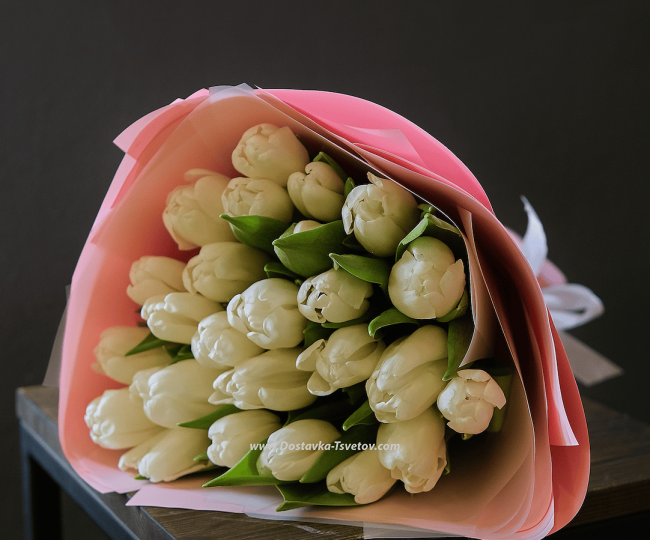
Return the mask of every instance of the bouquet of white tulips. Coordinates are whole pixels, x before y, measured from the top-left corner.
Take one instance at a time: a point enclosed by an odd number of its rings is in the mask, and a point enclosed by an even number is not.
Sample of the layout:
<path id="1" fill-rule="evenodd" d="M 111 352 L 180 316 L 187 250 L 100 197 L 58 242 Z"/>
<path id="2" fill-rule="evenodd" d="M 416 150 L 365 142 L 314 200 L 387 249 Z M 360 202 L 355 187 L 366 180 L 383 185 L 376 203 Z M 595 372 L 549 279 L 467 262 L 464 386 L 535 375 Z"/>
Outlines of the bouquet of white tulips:
<path id="1" fill-rule="evenodd" d="M 73 279 L 63 361 L 61 411 L 62 446 L 74 467 L 98 490 L 130 490 L 148 479 L 151 485 L 198 473 L 203 489 L 217 490 L 235 486 L 266 486 L 282 495 L 276 510 L 305 517 L 316 506 L 324 519 L 343 519 L 346 506 L 352 521 L 377 521 L 484 537 L 540 537 L 574 516 L 586 488 L 588 449 L 583 417 L 566 358 L 540 300 L 539 287 L 515 244 L 508 244 L 480 186 L 447 150 L 435 149 L 449 180 L 418 164 L 424 137 L 401 118 L 403 133 L 352 127 L 327 118 L 314 104 L 313 116 L 301 116 L 300 94 L 291 107 L 268 93 L 222 87 L 191 96 L 157 112 L 116 140 L 128 154 L 100 212 Z M 93 376 L 79 367 L 90 350 L 94 350 Z M 469 503 L 446 506 L 440 502 L 457 500 L 461 491 Z M 581 450 L 553 455 L 552 446 Z M 418 494 L 410 507 L 403 495 Z M 563 481 L 572 485 L 554 490 Z"/>
<path id="2" fill-rule="evenodd" d="M 170 192 L 161 219 L 180 250 L 200 249 L 186 264 L 172 258 L 145 256 L 133 262 L 126 294 L 142 307 L 140 326 L 107 328 L 96 350 L 96 370 L 131 388 L 108 391 L 88 404 L 86 421 L 95 442 L 108 448 L 132 448 L 120 460 L 120 467 L 138 469 L 138 476 L 155 482 L 214 467 L 229 467 L 205 486 L 275 484 L 286 499 L 280 509 L 316 504 L 344 506 L 372 503 L 387 494 L 399 480 L 411 494 L 432 490 L 442 474 L 451 472 L 454 439 L 500 429 L 506 400 L 510 368 L 506 359 L 481 359 L 482 369 L 457 369 L 467 352 L 473 331 L 466 277 L 467 254 L 461 232 L 431 204 L 419 200 L 396 182 L 367 172 L 367 178 L 353 179 L 326 152 L 310 153 L 289 128 L 260 123 L 247 130 L 232 153 L 233 167 L 245 176 L 228 179 L 219 172 L 190 168 L 183 177 L 187 183 Z"/>

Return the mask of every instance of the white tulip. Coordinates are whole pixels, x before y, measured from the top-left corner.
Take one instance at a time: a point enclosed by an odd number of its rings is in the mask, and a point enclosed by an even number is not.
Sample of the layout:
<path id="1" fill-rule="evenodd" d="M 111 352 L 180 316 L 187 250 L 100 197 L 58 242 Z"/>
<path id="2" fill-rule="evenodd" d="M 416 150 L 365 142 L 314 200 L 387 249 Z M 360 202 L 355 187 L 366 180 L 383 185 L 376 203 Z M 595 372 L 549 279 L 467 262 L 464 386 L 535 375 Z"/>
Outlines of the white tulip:
<path id="1" fill-rule="evenodd" d="M 296 421 L 282 428 L 270 435 L 257 463 L 257 468 L 261 475 L 267 476 L 271 475 L 279 480 L 290 481 L 299 480 L 312 466 L 325 450 L 325 446 L 330 444 L 339 438 L 340 434 L 332 424 L 323 420 L 306 419 Z"/>
<path id="2" fill-rule="evenodd" d="M 224 369 L 214 369 L 203 366 L 193 359 L 184 360 L 163 368 L 153 368 L 136 373 L 130 387 L 131 395 L 140 397 L 143 401 L 144 414 L 153 422 L 164 427 L 174 427 L 180 423 L 191 421 L 213 412 L 216 408 L 207 401 L 212 392 L 213 381 L 222 373 Z"/>
<path id="3" fill-rule="evenodd" d="M 368 177 L 371 183 L 355 187 L 348 195 L 342 210 L 342 218 L 346 233 L 354 232 L 355 237 L 366 250 L 378 256 L 386 257 L 394 254 L 399 243 L 415 226 L 418 222 L 420 213 L 415 198 L 405 189 L 391 180 L 379 178 L 368 172 Z"/>
<path id="4" fill-rule="evenodd" d="M 357 504 L 367 504 L 377 501 L 389 491 L 396 481 L 391 475 L 391 471 L 382 465 L 379 459 L 378 450 L 374 449 L 368 449 L 353 455 L 334 467 L 327 475 L 326 484 L 329 491 L 338 494 L 349 493 L 353 495 Z"/>
<path id="5" fill-rule="evenodd" d="M 228 415 L 218 420 L 209 427 L 208 436 L 213 441 L 207 451 L 208 459 L 217 466 L 225 466 L 231 468 L 239 462 L 248 452 L 253 444 L 257 444 L 282 427 L 282 424 L 278 416 L 269 411 L 263 410 L 250 410 Z"/>
<path id="6" fill-rule="evenodd" d="M 185 180 L 196 182 L 192 185 L 180 186 L 169 193 L 167 199 L 167 205 L 163 213 L 163 222 L 168 231 L 181 250 L 190 250 L 210 243 L 236 240 L 228 223 L 219 216 L 224 213 L 221 196 L 228 183 L 229 179 L 223 175 L 210 171 L 198 169 L 192 169 L 185 174 Z"/>
<path id="7" fill-rule="evenodd" d="M 445 385 L 442 379 L 447 367 L 447 333 L 441 328 L 430 324 L 419 328 L 409 336 L 398 339 L 386 348 L 374 371 L 366 383 L 366 389 L 370 405 L 379 421 L 388 423 L 408 420 L 417 416 L 434 403 Z"/>
<path id="8" fill-rule="evenodd" d="M 168 295 L 162 294 L 148 298 L 143 305 L 140 311 L 141 317 L 146 321 L 153 313 L 159 309 L 163 309 L 165 297 Z"/>
<path id="9" fill-rule="evenodd" d="M 146 301 L 141 310 L 141 317 L 145 319 L 152 334 L 163 340 L 177 343 L 190 344 L 197 330 L 199 321 L 214 313 L 223 311 L 223 307 L 219 304 L 204 297 L 187 292 L 180 292 L 152 297 Z"/>
<path id="10" fill-rule="evenodd" d="M 149 420 L 143 411 L 143 405 L 142 400 L 138 398 L 132 399 L 128 387 L 116 390 L 106 390 L 101 396 L 96 398 L 87 406 L 84 419 L 90 430 L 90 435 L 93 441 L 104 448 L 119 449 L 129 448 L 138 445 L 163 429 Z"/>
<path id="11" fill-rule="evenodd" d="M 391 471 L 391 476 L 404 482 L 406 490 L 411 493 L 419 493 L 429 491 L 435 486 L 443 472 L 446 465 L 445 423 L 441 416 L 430 407 L 419 415 L 407 421 L 380 425 L 377 436 L 377 440 L 379 459 L 382 465 Z"/>
<path id="12" fill-rule="evenodd" d="M 291 349 L 275 349 L 241 362 L 233 369 L 218 376 L 213 384 L 214 392 L 209 398 L 209 402 L 216 405 L 233 404 L 241 410 L 266 408 L 277 411 L 288 411 L 303 408 L 313 403 L 317 398 L 306 389 L 310 374 L 296 368 L 296 360 L 302 349 L 294 348 Z"/>
<path id="13" fill-rule="evenodd" d="M 373 294 L 373 289 L 371 284 L 356 277 L 342 269 L 331 269 L 323 273 L 305 280 L 298 291 L 298 307 L 303 315 L 308 319 L 314 322 L 321 323 L 327 322 L 338 323 L 349 321 L 362 316 L 367 310 L 369 306 L 368 298 Z"/>
<path id="14" fill-rule="evenodd" d="M 370 337 L 366 324 L 360 324 L 337 329 L 327 340 L 323 339 L 318 340 L 298 356 L 296 365 L 299 369 L 313 372 L 308 382 L 308 388 L 311 393 L 318 396 L 328 395 L 340 388 L 345 388 L 366 380 L 370 377 L 386 347 L 383 341 Z"/>
<path id="15" fill-rule="evenodd" d="M 240 362 L 263 353 L 264 349 L 255 344 L 242 333 L 232 327 L 228 321 L 228 316 L 225 311 L 211 315 L 199 322 L 197 331 L 193 337 L 191 345 L 192 353 L 196 360 L 207 367 L 221 368 L 234 366 Z"/>
<path id="16" fill-rule="evenodd" d="M 456 307 L 463 294 L 466 281 L 463 260 L 455 260 L 454 254 L 448 246 L 439 240 L 431 237 L 419 237 L 411 243 L 391 270 L 388 287 L 389 296 L 394 306 L 407 316 L 417 319 L 431 319 L 446 315 Z"/>
<path id="17" fill-rule="evenodd" d="M 166 436 L 170 429 L 160 427 L 160 431 L 156 434 L 145 440 L 122 455 L 121 456 L 118 462 L 118 466 L 121 470 L 125 471 L 129 469 L 138 469 L 138 465 L 143 457 L 160 441 Z"/>
<path id="18" fill-rule="evenodd" d="M 145 301 L 151 297 L 185 290 L 182 279 L 182 274 L 186 263 L 168 257 L 156 256 L 143 256 L 132 264 L 129 275 L 131 283 L 127 288 L 127 295 L 139 305 L 143 305 Z"/>
<path id="19" fill-rule="evenodd" d="M 500 387 L 489 374 L 481 370 L 465 369 L 457 372 L 438 397 L 437 401 L 438 407 L 443 416 L 449 421 L 447 425 L 455 431 L 460 433 L 477 434 L 487 429 L 492 418 L 495 406 L 500 409 L 506 404 L 505 395 Z"/>
<path id="20" fill-rule="evenodd" d="M 182 280 L 185 287 L 191 293 L 199 293 L 207 298 L 216 302 L 227 302 L 236 294 L 240 293 L 254 283 L 266 277 L 264 266 L 272 259 L 262 251 L 238 242 L 219 242 L 203 246 L 198 254 L 189 261 L 182 274 Z"/>
<path id="21" fill-rule="evenodd" d="M 293 235 L 298 233 L 303 232 L 314 229 L 321 226 L 323 224 L 313 220 L 304 220 L 297 223 L 293 231 Z"/>
<path id="22" fill-rule="evenodd" d="M 205 430 L 176 427 L 170 429 L 166 429 L 156 436 L 125 453 L 120 459 L 118 465 L 121 470 L 126 470 L 130 468 L 137 469 L 140 476 L 148 478 L 150 482 L 169 482 L 188 474 L 202 470 L 211 465 L 208 461 L 196 462 L 193 458 L 206 452 L 209 442 Z"/>
<path id="23" fill-rule="evenodd" d="M 134 327 L 124 327 L 118 326 L 106 329 L 101 333 L 99 343 L 94 350 L 94 354 L 97 360 L 92 366 L 95 371 L 123 384 L 130 384 L 135 373 L 148 368 L 168 365 L 172 359 L 162 346 L 129 356 L 123 356 L 145 339 L 150 333 L 148 328 Z"/>
<path id="24" fill-rule="evenodd" d="M 225 213 L 234 217 L 254 215 L 272 218 L 288 224 L 292 219 L 294 208 L 293 204 L 286 190 L 271 180 L 265 179 L 255 179 L 238 177 L 231 180 L 222 195 L 223 208 Z"/>
<path id="25" fill-rule="evenodd" d="M 303 332 L 308 322 L 298 309 L 298 286 L 288 280 L 277 278 L 271 278 L 259 281 L 251 286 L 242 293 L 232 298 L 227 307 L 228 320 L 232 327 L 243 333 L 257 345 L 266 349 L 286 348 L 295 347 L 303 341 L 304 337 Z"/>
<path id="26" fill-rule="evenodd" d="M 269 179 L 284 187 L 290 174 L 297 171 L 302 171 L 309 161 L 308 152 L 288 127 L 279 128 L 271 124 L 259 124 L 248 129 L 244 134 L 232 154 L 232 162 L 235 169 L 247 177 Z"/>
<path id="27" fill-rule="evenodd" d="M 290 197 L 296 207 L 305 217 L 318 220 L 326 223 L 341 219 L 341 209 L 345 200 L 344 193 L 344 183 L 331 166 L 323 162 L 311 162 L 305 168 L 305 173 L 295 172 L 288 178 L 287 189 Z"/>

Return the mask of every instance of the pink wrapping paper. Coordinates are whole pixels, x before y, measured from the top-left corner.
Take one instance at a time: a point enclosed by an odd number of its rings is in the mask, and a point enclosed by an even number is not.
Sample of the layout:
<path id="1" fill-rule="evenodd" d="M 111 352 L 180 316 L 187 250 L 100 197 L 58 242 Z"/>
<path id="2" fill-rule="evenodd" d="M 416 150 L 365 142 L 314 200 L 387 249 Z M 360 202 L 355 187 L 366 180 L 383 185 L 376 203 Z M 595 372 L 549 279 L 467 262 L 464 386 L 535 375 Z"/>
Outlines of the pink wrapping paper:
<path id="1" fill-rule="evenodd" d="M 102 492 L 139 490 L 129 504 L 218 510 L 273 517 L 281 497 L 271 488 L 200 488 L 205 478 L 187 478 L 168 485 L 151 485 L 117 469 L 120 452 L 100 448 L 91 441 L 83 417 L 86 405 L 107 388 L 120 386 L 90 369 L 101 330 L 117 324 L 134 325 L 137 319 L 133 304 L 125 293 L 131 263 L 143 255 L 166 255 L 187 260 L 191 253 L 180 253 L 164 228 L 161 217 L 167 193 L 180 184 L 187 168 L 207 168 L 235 177 L 229 157 L 241 134 L 250 126 L 263 122 L 286 125 L 335 157 L 346 170 L 372 169 L 393 179 L 445 212 L 462 230 L 469 250 L 472 311 L 477 329 L 470 352 L 478 358 L 489 345 L 488 335 L 500 327 L 496 348 L 511 357 L 516 370 L 506 424 L 500 433 L 488 439 L 479 456 L 468 455 L 454 462 L 454 473 L 443 478 L 431 492 L 413 497 L 400 491 L 372 505 L 350 508 L 305 508 L 282 513 L 282 518 L 399 525 L 482 538 L 539 538 L 567 524 L 581 507 L 586 491 L 589 467 L 588 435 L 580 398 L 562 345 L 546 309 L 538 282 L 517 245 L 493 213 L 486 194 L 469 170 L 444 146 L 409 121 L 380 106 L 353 97 L 322 92 L 288 90 L 256 91 L 241 87 L 218 87 L 177 101 L 137 121 L 115 140 L 126 154 L 103 203 L 74 273 L 69 301 L 60 384 L 59 426 L 62 447 L 73 468 L 91 485 Z M 542 272 L 542 281 L 561 282 L 562 274 L 547 265 Z"/>

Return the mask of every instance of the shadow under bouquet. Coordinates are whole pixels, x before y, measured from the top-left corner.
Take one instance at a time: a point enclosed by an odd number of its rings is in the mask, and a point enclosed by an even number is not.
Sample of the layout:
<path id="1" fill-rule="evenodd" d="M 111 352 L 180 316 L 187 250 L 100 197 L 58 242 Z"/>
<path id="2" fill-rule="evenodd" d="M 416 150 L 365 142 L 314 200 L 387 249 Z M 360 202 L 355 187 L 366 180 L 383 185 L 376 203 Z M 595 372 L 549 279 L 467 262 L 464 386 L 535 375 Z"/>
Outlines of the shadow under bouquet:
<path id="1" fill-rule="evenodd" d="M 364 523 L 485 538 L 540 538 L 568 524 L 585 497 L 589 468 L 589 448 L 585 418 L 573 375 L 535 274 L 516 241 L 495 216 L 480 183 L 450 151 L 418 127 L 387 109 L 351 96 L 311 91 L 252 89 L 244 86 L 206 89 L 147 115 L 115 140 L 126 155 L 105 198 L 73 276 L 64 338 L 59 421 L 62 447 L 73 468 L 99 491 L 137 491 L 128 504 L 230 511 L 292 519 Z"/>

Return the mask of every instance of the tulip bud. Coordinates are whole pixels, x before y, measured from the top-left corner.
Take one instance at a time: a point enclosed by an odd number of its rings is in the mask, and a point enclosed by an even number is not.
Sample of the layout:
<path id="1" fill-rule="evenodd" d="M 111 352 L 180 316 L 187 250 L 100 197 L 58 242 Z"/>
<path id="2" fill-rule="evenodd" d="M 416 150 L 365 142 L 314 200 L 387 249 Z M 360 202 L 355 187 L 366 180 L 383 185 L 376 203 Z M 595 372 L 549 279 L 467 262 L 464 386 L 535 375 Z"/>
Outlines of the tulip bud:
<path id="1" fill-rule="evenodd" d="M 386 494 L 397 480 L 391 477 L 391 471 L 382 465 L 379 459 L 378 450 L 370 449 L 355 454 L 333 468 L 328 474 L 326 480 L 327 489 L 331 492 L 341 494 L 348 493 L 352 494 L 358 504 L 367 504 L 377 501 Z"/>
<path id="2" fill-rule="evenodd" d="M 240 177 L 231 179 L 222 196 L 224 212 L 233 217 L 253 215 L 269 217 L 288 224 L 292 219 L 294 207 L 286 190 L 273 181 L 266 179 L 253 179 Z"/>
<path id="3" fill-rule="evenodd" d="M 306 419 L 296 421 L 276 431 L 270 435 L 265 447 L 259 457 L 257 463 L 258 470 L 262 476 L 271 476 L 284 481 L 295 481 L 300 479 L 312 466 L 325 450 L 324 446 L 329 445 L 341 436 L 333 425 L 323 420 Z"/>
<path id="4" fill-rule="evenodd" d="M 142 307 L 141 316 L 145 319 L 150 330 L 157 338 L 167 341 L 178 343 L 190 344 L 193 336 L 197 329 L 199 321 L 214 313 L 223 311 L 222 306 L 204 297 L 186 292 L 172 293 L 165 296 L 158 296 L 148 299 Z"/>
<path id="5" fill-rule="evenodd" d="M 331 222 L 340 219 L 342 207 L 345 199 L 344 194 L 344 183 L 331 166 L 323 162 L 311 162 L 305 168 L 306 174 L 299 172 L 295 172 L 289 176 L 287 187 L 289 195 L 297 209 L 306 217 L 324 222 Z"/>
<path id="6" fill-rule="evenodd" d="M 143 401 L 137 397 L 132 400 L 128 387 L 116 390 L 106 390 L 101 396 L 96 398 L 87 406 L 84 419 L 87 426 L 91 429 L 90 434 L 93 442 L 105 448 L 120 449 L 129 448 L 138 445 L 163 429 L 149 420 L 143 411 Z"/>
<path id="7" fill-rule="evenodd" d="M 305 280 L 298 291 L 298 308 L 305 317 L 313 322 L 322 323 L 326 322 L 339 323 L 355 319 L 363 315 L 367 311 L 369 304 L 368 298 L 373 294 L 373 289 L 371 284 L 356 277 L 344 270 L 331 269 L 321 274 Z"/>
<path id="8" fill-rule="evenodd" d="M 121 470 L 132 468 L 137 469 L 140 476 L 148 478 L 150 482 L 169 482 L 188 474 L 202 470 L 211 465 L 209 462 L 197 462 L 193 458 L 206 452 L 209 442 L 204 430 L 176 427 L 163 430 L 162 432 L 132 449 L 121 456 L 118 465 Z"/>
<path id="9" fill-rule="evenodd" d="M 130 384 L 135 373 L 142 370 L 154 367 L 164 366 L 170 363 L 171 358 L 164 348 L 160 347 L 128 356 L 123 356 L 150 335 L 148 328 L 132 327 L 118 327 L 107 328 L 101 333 L 99 345 L 93 350 L 97 361 L 92 366 L 95 371 L 123 384 Z"/>
<path id="10" fill-rule="evenodd" d="M 198 177 L 194 185 L 179 186 L 168 194 L 166 207 L 163 213 L 163 222 L 168 231 L 177 244 L 180 250 L 190 250 L 210 243 L 235 240 L 228 222 L 219 217 L 224 213 L 221 196 L 229 181 L 228 177 L 209 171 L 195 169 L 187 172 L 185 176 L 186 180 L 191 181 Z"/>
<path id="11" fill-rule="evenodd" d="M 295 347 L 303 341 L 303 332 L 308 322 L 299 311 L 297 302 L 298 288 L 295 284 L 287 280 L 278 278 L 271 278 L 256 282 L 243 292 L 232 298 L 227 308 L 228 320 L 232 327 L 243 333 L 257 345 L 266 349 L 286 348 Z"/>
<path id="12" fill-rule="evenodd" d="M 453 253 L 449 247 L 438 239 L 429 237 L 419 237 L 411 243 L 391 270 L 388 287 L 389 296 L 394 306 L 407 316 L 418 319 L 430 319 L 446 315 L 456 307 L 463 294 L 466 284 L 463 260 L 456 260 Z"/>
<path id="13" fill-rule="evenodd" d="M 381 179 L 368 172 L 368 177 L 371 183 L 355 187 L 348 195 L 342 210 L 342 216 L 346 234 L 353 232 L 359 243 L 368 251 L 378 256 L 385 257 L 394 255 L 399 242 L 413 229 L 418 222 L 420 213 L 415 198 L 405 189 L 393 181 L 386 179 Z"/>
<path id="14" fill-rule="evenodd" d="M 452 378 L 437 399 L 438 408 L 445 418 L 449 421 L 447 425 L 455 431 L 460 433 L 477 434 L 487 429 L 493 415 L 494 407 L 501 409 L 506 403 L 505 395 L 500 387 L 489 374 L 482 370 L 467 369 L 458 371 L 456 377 Z"/>
<path id="15" fill-rule="evenodd" d="M 308 374 L 296 368 L 296 360 L 302 349 L 293 347 L 292 349 L 275 349 L 239 363 L 233 370 L 227 371 L 218 376 L 213 385 L 215 391 L 209 398 L 209 402 L 215 405 L 232 404 L 243 410 L 265 408 L 277 411 L 288 411 L 303 408 L 317 400 L 307 389 Z"/>
<path id="16" fill-rule="evenodd" d="M 225 466 L 231 468 L 239 462 L 248 452 L 253 444 L 257 444 L 282 427 L 279 417 L 271 412 L 264 410 L 250 410 L 225 416 L 212 424 L 208 431 L 208 436 L 212 439 L 212 443 L 207 452 L 208 457 L 213 464 L 220 466 Z"/>
<path id="17" fill-rule="evenodd" d="M 208 402 L 212 389 L 213 382 L 224 370 L 208 368 L 189 358 L 163 368 L 153 368 L 136 373 L 129 390 L 133 396 L 139 396 L 143 401 L 144 414 L 153 422 L 164 427 L 174 427 L 180 423 L 191 421 L 206 415 L 214 411 L 215 407 Z"/>
<path id="18" fill-rule="evenodd" d="M 242 333 L 232 327 L 228 321 L 228 316 L 225 311 L 211 315 L 200 322 L 191 344 L 192 354 L 199 363 L 207 367 L 218 368 L 231 367 L 242 361 L 263 353 L 264 349 L 256 345 Z"/>
<path id="19" fill-rule="evenodd" d="M 388 423 L 406 421 L 419 415 L 433 404 L 445 385 L 442 379 L 447 367 L 447 334 L 442 328 L 431 325 L 421 327 L 409 336 L 398 339 L 386 348 L 375 369 L 366 384 L 369 403 L 379 421 Z"/>
<path id="20" fill-rule="evenodd" d="M 309 161 L 308 152 L 288 127 L 279 128 L 270 124 L 259 124 L 248 129 L 243 135 L 232 155 L 233 167 L 242 174 L 250 178 L 263 178 L 272 180 L 281 186 L 286 186 L 289 175 L 296 171 L 302 171 Z"/>
<path id="21" fill-rule="evenodd" d="M 386 346 L 383 342 L 370 336 L 366 324 L 360 324 L 337 329 L 327 340 L 321 339 L 316 341 L 312 345 L 299 355 L 296 365 L 299 369 L 313 372 L 308 382 L 308 388 L 311 393 L 318 396 L 328 395 L 340 388 L 345 388 L 366 380 L 373 372 Z"/>
<path id="22" fill-rule="evenodd" d="M 139 305 L 143 305 L 145 301 L 151 297 L 185 290 L 182 279 L 182 274 L 186 263 L 168 257 L 156 256 L 144 256 L 132 264 L 129 275 L 131 283 L 127 288 L 127 295 Z"/>
<path id="23" fill-rule="evenodd" d="M 207 298 L 216 302 L 227 302 L 236 294 L 240 293 L 255 282 L 265 278 L 264 266 L 271 260 L 268 255 L 261 251 L 238 242 L 220 242 L 203 246 L 198 255 L 190 259 L 182 274 L 182 279 L 186 289 L 192 293 L 199 293 Z"/>
<path id="24" fill-rule="evenodd" d="M 297 223 L 294 228 L 292 234 L 296 234 L 302 232 L 314 229 L 321 226 L 323 224 L 316 221 L 310 220 L 304 220 Z"/>
<path id="25" fill-rule="evenodd" d="M 377 436 L 377 440 L 379 459 L 382 465 L 391 471 L 391 476 L 404 482 L 406 490 L 410 493 L 418 493 L 430 491 L 436 484 L 442 474 L 447 463 L 446 454 L 446 446 L 444 438 L 445 430 L 444 420 L 430 407 L 419 415 L 407 421 L 380 425 Z"/>

